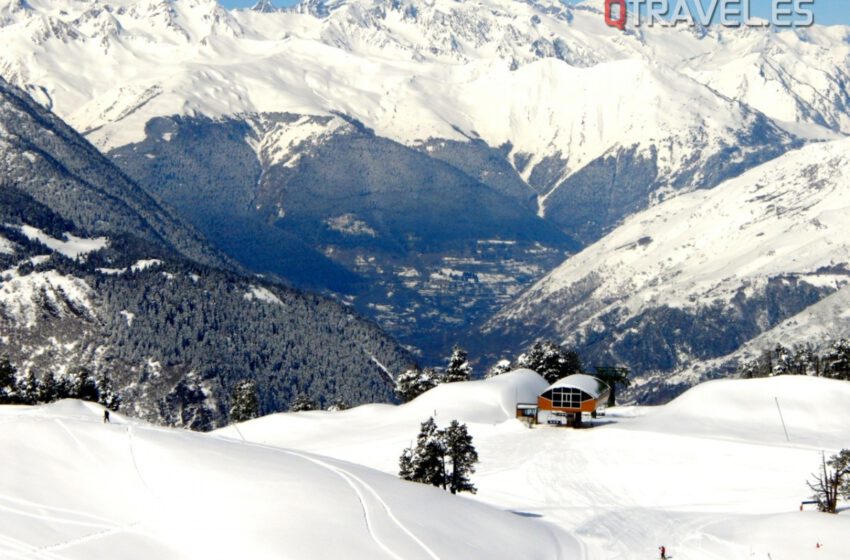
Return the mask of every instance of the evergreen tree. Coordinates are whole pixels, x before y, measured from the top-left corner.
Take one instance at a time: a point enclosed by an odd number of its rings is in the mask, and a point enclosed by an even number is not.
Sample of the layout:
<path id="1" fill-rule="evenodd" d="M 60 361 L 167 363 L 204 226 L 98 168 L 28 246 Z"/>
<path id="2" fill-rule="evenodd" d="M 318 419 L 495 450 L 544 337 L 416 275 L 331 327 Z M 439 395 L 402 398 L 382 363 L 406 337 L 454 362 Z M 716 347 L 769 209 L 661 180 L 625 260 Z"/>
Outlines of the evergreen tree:
<path id="1" fill-rule="evenodd" d="M 399 459 L 399 477 L 404 480 L 414 481 L 413 452 L 413 448 L 405 448 Z"/>
<path id="2" fill-rule="evenodd" d="M 346 410 L 350 408 L 350 406 L 346 400 L 341 397 L 336 397 L 334 402 L 326 409 L 331 412 L 336 412 Z"/>
<path id="3" fill-rule="evenodd" d="M 447 456 L 451 465 L 451 471 L 448 475 L 448 482 L 450 493 L 468 492 L 475 494 L 477 490 L 468 477 L 475 472 L 474 466 L 478 461 L 478 455 L 472 443 L 472 437 L 469 433 L 465 424 L 460 424 L 457 420 L 453 420 L 449 426 L 442 433 Z"/>
<path id="4" fill-rule="evenodd" d="M 472 368 L 468 361 L 468 355 L 466 351 L 456 344 L 453 348 L 452 354 L 449 359 L 445 372 L 441 381 L 447 383 L 467 381 L 471 380 Z"/>
<path id="5" fill-rule="evenodd" d="M 33 405 L 39 402 L 40 392 L 40 385 L 33 371 L 31 369 L 17 385 L 17 398 L 21 404 Z"/>
<path id="6" fill-rule="evenodd" d="M 442 435 L 433 418 L 429 419 L 422 423 L 415 448 L 410 451 L 410 480 L 435 486 L 445 489 L 447 482 L 445 461 L 446 457 L 446 450 Z"/>
<path id="7" fill-rule="evenodd" d="M 536 342 L 527 353 L 521 354 L 517 360 L 518 367 L 530 369 L 541 375 L 550 383 L 572 374 L 581 373 L 582 369 L 582 363 L 576 351 L 564 349 L 552 341 Z"/>
<path id="8" fill-rule="evenodd" d="M 415 447 L 405 449 L 399 459 L 399 476 L 403 479 L 428 484 L 446 489 L 453 493 L 462 492 L 476 493 L 476 489 L 468 477 L 475 472 L 474 466 L 478 461 L 478 455 L 472 443 L 472 438 L 465 425 L 455 420 L 445 430 L 439 430 L 433 417 L 422 423 Z"/>
<path id="9" fill-rule="evenodd" d="M 211 431 L 215 426 L 213 419 L 213 412 L 208 401 L 209 392 L 203 385 L 194 372 L 190 372 L 174 386 L 172 390 L 159 402 L 160 413 L 168 425 L 175 426 L 182 426 L 195 431 Z"/>
<path id="10" fill-rule="evenodd" d="M 804 346 L 796 348 L 793 360 L 797 370 L 795 373 L 799 375 L 803 375 L 816 376 L 820 375 L 820 359 L 812 345 L 808 344 Z"/>
<path id="11" fill-rule="evenodd" d="M 307 394 L 302 392 L 297 395 L 290 406 L 289 411 L 292 412 L 308 411 L 317 410 L 318 406 Z"/>
<path id="12" fill-rule="evenodd" d="M 57 400 L 59 392 L 56 379 L 52 372 L 46 372 L 38 385 L 38 391 L 37 402 L 49 403 Z"/>
<path id="13" fill-rule="evenodd" d="M 15 402 L 16 398 L 15 392 L 17 380 L 17 370 L 11 362 L 8 356 L 3 356 L 0 360 L 0 404 L 7 404 Z"/>
<path id="14" fill-rule="evenodd" d="M 435 387 L 438 383 L 438 376 L 435 371 L 429 368 L 422 370 L 418 368 L 413 368 L 405 371 L 397 376 L 395 381 L 396 385 L 395 392 L 401 402 L 409 402 L 425 392 Z"/>
<path id="15" fill-rule="evenodd" d="M 500 360 L 494 365 L 489 369 L 485 377 L 489 379 L 508 372 L 512 370 L 512 367 L 510 361 L 506 359 Z"/>
<path id="16" fill-rule="evenodd" d="M 761 365 L 760 360 L 756 359 L 745 362 L 741 367 L 741 377 L 745 379 L 750 379 L 757 378 L 762 376 L 761 371 Z"/>
<path id="17" fill-rule="evenodd" d="M 843 339 L 836 341 L 824 356 L 822 362 L 823 375 L 830 378 L 846 380 L 850 380 L 850 341 Z"/>
<path id="18" fill-rule="evenodd" d="M 110 410 L 115 411 L 119 410 L 121 403 L 121 398 L 117 391 L 113 388 L 113 384 L 110 377 L 105 374 L 101 374 L 97 380 L 98 402 Z"/>
<path id="19" fill-rule="evenodd" d="M 770 375 L 789 375 L 797 373 L 797 366 L 794 360 L 794 356 L 791 350 L 780 344 L 777 344 L 773 351 L 772 370 Z"/>
<path id="20" fill-rule="evenodd" d="M 67 398 L 75 398 L 92 402 L 99 402 L 99 391 L 95 380 L 90 371 L 85 366 L 79 366 L 72 369 L 67 376 Z"/>
<path id="21" fill-rule="evenodd" d="M 232 404 L 229 412 L 230 422 L 241 422 L 259 417 L 259 403 L 257 395 L 256 383 L 252 380 L 242 380 L 236 384 L 232 398 Z"/>

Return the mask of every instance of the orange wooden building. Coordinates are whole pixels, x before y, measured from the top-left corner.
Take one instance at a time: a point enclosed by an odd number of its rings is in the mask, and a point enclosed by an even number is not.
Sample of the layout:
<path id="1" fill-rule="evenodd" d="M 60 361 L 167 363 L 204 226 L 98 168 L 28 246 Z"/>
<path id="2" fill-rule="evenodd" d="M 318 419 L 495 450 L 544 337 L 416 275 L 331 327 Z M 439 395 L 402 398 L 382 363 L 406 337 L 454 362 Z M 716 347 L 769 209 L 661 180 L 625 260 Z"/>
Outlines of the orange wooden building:
<path id="1" fill-rule="evenodd" d="M 582 412 L 593 413 L 606 403 L 610 392 L 610 387 L 598 378 L 583 374 L 574 374 L 557 381 L 538 396 L 538 411 L 547 411 L 549 418 L 565 417 L 567 425 L 580 425 Z"/>

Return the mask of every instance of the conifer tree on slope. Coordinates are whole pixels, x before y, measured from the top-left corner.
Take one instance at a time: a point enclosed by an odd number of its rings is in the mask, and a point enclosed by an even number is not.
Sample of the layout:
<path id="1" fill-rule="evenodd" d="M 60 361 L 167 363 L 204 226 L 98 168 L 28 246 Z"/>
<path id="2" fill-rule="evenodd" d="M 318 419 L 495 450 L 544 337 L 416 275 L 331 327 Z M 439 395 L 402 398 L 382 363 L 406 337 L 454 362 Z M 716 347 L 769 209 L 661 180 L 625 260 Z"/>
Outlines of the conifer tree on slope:
<path id="1" fill-rule="evenodd" d="M 488 379 L 507 373 L 512 370 L 510 360 L 506 359 L 502 359 L 490 368 L 485 376 Z"/>
<path id="2" fill-rule="evenodd" d="M 823 357 L 823 364 L 824 376 L 836 379 L 850 380 L 850 341 L 844 339 L 840 339 L 834 343 L 830 349 Z"/>
<path id="3" fill-rule="evenodd" d="M 468 355 L 466 351 L 456 344 L 453 348 L 452 354 L 448 362 L 442 381 L 445 383 L 468 381 L 471 379 L 472 369 L 468 361 Z"/>
<path id="4" fill-rule="evenodd" d="M 425 392 L 433 388 L 438 384 L 436 372 L 429 368 L 421 370 L 417 367 L 415 367 L 405 371 L 397 376 L 395 381 L 396 385 L 395 392 L 401 402 L 409 402 Z"/>
<path id="5" fill-rule="evenodd" d="M 448 485 L 452 495 L 461 492 L 469 492 L 474 494 L 478 491 L 469 478 L 476 471 L 474 466 L 478 461 L 478 455 L 472 443 L 472 437 L 469 433 L 465 424 L 460 424 L 457 420 L 453 420 L 450 425 L 443 432 L 443 438 L 446 449 L 447 457 L 451 464 L 451 471 L 448 477 Z"/>
<path id="6" fill-rule="evenodd" d="M 118 392 L 114 389 L 112 381 L 107 375 L 101 374 L 97 379 L 98 402 L 107 408 L 113 411 L 118 411 L 122 401 Z"/>
<path id="7" fill-rule="evenodd" d="M 455 420 L 445 430 L 439 430 L 433 417 L 422 423 L 415 447 L 405 449 L 399 459 L 399 476 L 403 479 L 428 484 L 446 489 L 453 493 L 464 492 L 476 493 L 476 489 L 468 477 L 474 472 L 474 464 L 478 462 L 478 455 L 472 444 L 472 438 L 465 425 L 459 423 Z"/>
<path id="8" fill-rule="evenodd" d="M 432 417 L 422 423 L 413 454 L 412 464 L 413 468 L 413 480 L 445 489 L 447 482 L 445 459 L 446 449 L 441 433 Z"/>
<path id="9" fill-rule="evenodd" d="M 39 402 L 40 390 L 40 385 L 34 373 L 31 369 L 17 385 L 17 391 L 16 391 L 18 399 L 22 404 L 33 405 Z"/>
<path id="10" fill-rule="evenodd" d="M 337 412 L 347 410 L 351 408 L 348 402 L 342 397 L 336 397 L 331 405 L 327 407 L 327 411 L 332 412 Z"/>
<path id="11" fill-rule="evenodd" d="M 5 356 L 0 359 L 0 404 L 12 403 L 15 398 L 16 375 L 17 371 L 13 364 L 9 360 L 8 356 Z"/>
<path id="12" fill-rule="evenodd" d="M 531 369 L 541 375 L 550 383 L 572 374 L 581 373 L 582 365 L 580 358 L 575 350 L 565 350 L 551 340 L 543 342 L 536 342 L 529 351 L 519 356 L 516 363 L 519 367 Z"/>
<path id="13" fill-rule="evenodd" d="M 318 406 L 307 394 L 302 392 L 297 395 L 290 406 L 289 411 L 291 412 L 308 411 L 317 410 Z"/>
<path id="14" fill-rule="evenodd" d="M 234 389 L 231 408 L 229 412 L 230 422 L 241 422 L 259 417 L 259 405 L 256 388 L 256 383 L 252 380 L 242 380 L 237 383 Z"/>

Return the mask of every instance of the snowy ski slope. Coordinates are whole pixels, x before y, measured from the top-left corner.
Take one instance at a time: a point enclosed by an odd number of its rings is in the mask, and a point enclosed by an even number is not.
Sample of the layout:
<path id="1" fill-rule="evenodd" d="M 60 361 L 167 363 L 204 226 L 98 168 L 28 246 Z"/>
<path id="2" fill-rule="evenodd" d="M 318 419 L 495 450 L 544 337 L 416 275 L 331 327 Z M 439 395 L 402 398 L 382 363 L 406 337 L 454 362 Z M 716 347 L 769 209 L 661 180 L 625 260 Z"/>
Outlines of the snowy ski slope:
<path id="1" fill-rule="evenodd" d="M 114 414 L 112 424 L 103 425 L 99 406 L 69 400 L 41 407 L 0 407 L 0 444 L 6 453 L 0 471 L 0 557 L 60 559 L 116 558 L 477 559 L 637 559 L 654 557 L 662 543 L 677 559 L 847 559 L 850 516 L 797 511 L 801 500 L 809 496 L 805 482 L 818 463 L 820 451 L 835 452 L 850 440 L 850 383 L 815 378 L 793 377 L 704 383 L 663 408 L 612 408 L 592 429 L 526 428 L 511 417 L 515 401 L 528 401 L 547 383 L 527 369 L 489 380 L 441 386 L 404 406 L 368 405 L 347 411 L 276 414 L 204 435 L 155 427 Z M 474 477 L 479 495 L 453 497 L 443 491 L 395 479 L 397 457 L 416 435 L 419 422 L 434 413 L 441 424 L 456 418 L 468 422 L 482 460 Z"/>

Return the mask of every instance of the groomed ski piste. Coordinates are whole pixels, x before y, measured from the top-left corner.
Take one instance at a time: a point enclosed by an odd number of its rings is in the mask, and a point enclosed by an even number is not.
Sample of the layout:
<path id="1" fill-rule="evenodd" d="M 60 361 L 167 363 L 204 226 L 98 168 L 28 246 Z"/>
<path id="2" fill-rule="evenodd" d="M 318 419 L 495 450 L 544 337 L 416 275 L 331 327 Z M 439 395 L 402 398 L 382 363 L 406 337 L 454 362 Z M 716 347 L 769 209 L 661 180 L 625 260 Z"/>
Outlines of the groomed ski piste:
<path id="1" fill-rule="evenodd" d="M 304 412 L 272 415 L 205 434 L 156 427 L 116 414 L 104 425 L 101 406 L 69 400 L 37 407 L 0 406 L 0 444 L 4 452 L 0 475 L 0 558 L 88 559 L 215 558 L 278 559 L 644 559 L 657 558 L 659 545 L 676 559 L 846 559 L 850 553 L 850 515 L 799 511 L 800 503 L 812 494 L 805 484 L 819 464 L 821 450 L 829 455 L 850 444 L 850 383 L 805 377 L 718 381 L 701 384 L 666 406 L 611 408 L 592 428 L 580 430 L 542 426 L 529 429 L 514 418 L 514 403 L 531 399 L 547 385 L 534 372 L 519 370 L 490 380 L 442 385 L 405 405 L 368 405 L 341 412 Z M 473 479 L 479 494 L 454 496 L 440 490 L 396 478 L 398 455 L 416 438 L 420 422 L 433 415 L 442 426 L 455 419 L 468 423 L 481 459 Z"/>

